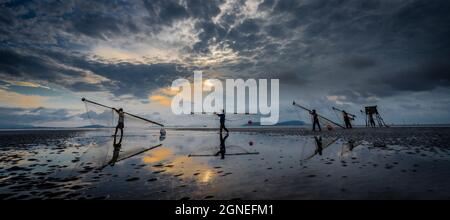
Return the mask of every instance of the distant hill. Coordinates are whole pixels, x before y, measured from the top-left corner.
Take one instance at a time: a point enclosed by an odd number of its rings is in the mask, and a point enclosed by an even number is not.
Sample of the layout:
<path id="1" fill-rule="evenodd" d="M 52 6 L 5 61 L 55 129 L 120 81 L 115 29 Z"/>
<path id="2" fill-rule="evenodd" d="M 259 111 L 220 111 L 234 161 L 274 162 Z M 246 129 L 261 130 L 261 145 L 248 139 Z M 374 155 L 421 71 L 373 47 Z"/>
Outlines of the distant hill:
<path id="1" fill-rule="evenodd" d="M 305 122 L 298 120 L 292 120 L 290 121 L 286 121 L 280 122 L 273 126 L 298 126 L 305 125 Z M 251 124 L 245 124 L 242 126 L 261 126 L 260 122 L 254 122 Z"/>
<path id="2" fill-rule="evenodd" d="M 70 127 L 49 127 L 37 126 L 29 125 L 11 124 L 0 124 L 0 129 L 63 129 L 72 128 Z M 82 128 L 80 129 L 87 128 L 108 128 L 108 127 L 100 125 L 86 125 L 88 126 L 76 127 L 71 127 L 74 128 Z"/>
<path id="3" fill-rule="evenodd" d="M 97 125 L 86 125 L 88 126 L 77 127 L 80 128 L 109 128 L 107 126 Z"/>
<path id="4" fill-rule="evenodd" d="M 0 129 L 30 129 L 35 128 L 35 126 L 29 125 L 12 124 L 0 124 Z"/>

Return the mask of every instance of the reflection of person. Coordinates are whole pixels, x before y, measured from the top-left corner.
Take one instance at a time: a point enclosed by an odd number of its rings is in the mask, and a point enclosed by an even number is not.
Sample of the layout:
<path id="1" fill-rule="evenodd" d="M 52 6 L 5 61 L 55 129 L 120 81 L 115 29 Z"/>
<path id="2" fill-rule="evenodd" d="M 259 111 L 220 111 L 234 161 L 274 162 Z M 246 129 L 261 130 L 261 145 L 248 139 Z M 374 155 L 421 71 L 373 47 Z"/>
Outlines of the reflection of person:
<path id="1" fill-rule="evenodd" d="M 316 144 L 316 149 L 315 154 L 323 155 L 322 154 L 323 148 L 322 139 L 319 135 L 319 137 L 315 136 L 314 136 Z"/>
<path id="2" fill-rule="evenodd" d="M 160 131 L 160 135 L 159 140 L 161 141 L 165 140 L 166 136 L 166 132 L 164 128 L 161 128 Z"/>
<path id="3" fill-rule="evenodd" d="M 314 132 L 317 124 L 319 131 L 321 131 L 321 128 L 319 123 L 318 114 L 317 114 L 315 109 L 311 111 L 310 110 L 311 117 L 312 115 L 313 123 L 313 130 Z"/>
<path id="4" fill-rule="evenodd" d="M 113 147 L 114 145 L 114 149 L 112 158 L 108 163 L 109 165 L 114 166 L 115 163 L 117 162 L 119 155 L 121 147 L 121 144 L 114 144 Z"/>
<path id="5" fill-rule="evenodd" d="M 226 151 L 225 141 L 228 137 L 228 135 L 229 137 L 228 132 L 224 138 L 222 135 L 222 133 L 220 133 L 220 149 L 216 154 L 215 156 L 221 155 L 221 159 L 224 159 Z"/>
<path id="6" fill-rule="evenodd" d="M 352 151 L 353 150 L 355 146 L 354 147 L 355 141 L 353 140 L 349 140 L 348 142 L 349 150 Z"/>
<path id="7" fill-rule="evenodd" d="M 119 145 L 122 141 L 123 136 L 124 120 L 124 112 L 122 108 L 121 108 L 118 110 L 114 108 L 112 109 L 118 113 L 118 123 L 115 130 L 114 139 L 114 144 L 116 144 L 116 138 L 118 130 L 120 129 L 121 133 L 120 139 L 119 141 Z"/>
<path id="8" fill-rule="evenodd" d="M 218 115 L 220 119 L 220 132 L 221 134 L 223 129 L 224 130 L 227 132 L 227 135 L 229 131 L 225 126 L 225 112 L 226 111 L 222 110 L 222 114 L 220 114 L 216 113 L 217 117 Z"/>

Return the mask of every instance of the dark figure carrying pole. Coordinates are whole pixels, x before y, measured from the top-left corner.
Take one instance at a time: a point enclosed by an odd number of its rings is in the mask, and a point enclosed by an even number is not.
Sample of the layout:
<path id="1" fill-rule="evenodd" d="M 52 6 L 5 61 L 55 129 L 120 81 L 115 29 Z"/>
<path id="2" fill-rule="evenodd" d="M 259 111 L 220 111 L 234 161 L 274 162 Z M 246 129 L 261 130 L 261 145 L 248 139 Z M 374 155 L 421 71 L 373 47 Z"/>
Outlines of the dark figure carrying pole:
<path id="1" fill-rule="evenodd" d="M 352 127 L 351 120 L 354 120 L 354 118 L 349 115 L 346 111 L 342 111 L 345 124 L 345 126 L 347 129 L 351 129 Z"/>
<path id="2" fill-rule="evenodd" d="M 117 112 L 119 117 L 118 118 L 118 123 L 115 129 L 114 140 L 114 145 L 116 145 L 116 140 L 117 135 L 119 128 L 121 133 L 119 142 L 117 144 L 121 144 L 123 136 L 124 122 L 124 112 L 122 108 L 121 108 L 118 110 L 114 108 L 112 108 L 113 110 Z"/>
<path id="3" fill-rule="evenodd" d="M 346 129 L 351 129 L 352 127 L 351 121 L 356 119 L 356 115 L 354 115 L 350 113 L 349 113 L 344 110 L 334 107 L 332 107 L 333 110 L 341 112 L 343 117 L 344 124 Z"/>
<path id="4" fill-rule="evenodd" d="M 311 117 L 312 115 L 313 125 L 313 129 L 311 130 L 316 131 L 316 125 L 318 126 L 318 130 L 321 131 L 321 128 L 318 117 L 318 114 L 317 114 L 315 109 L 314 108 L 311 112 L 310 110 Z"/>
<path id="5" fill-rule="evenodd" d="M 341 128 L 346 128 L 341 125 L 323 116 L 316 113 L 315 116 L 316 114 L 317 118 L 316 116 L 317 120 L 318 123 L 318 118 L 322 118 L 321 119 L 337 126 Z M 293 105 L 298 107 L 304 110 L 309 112 L 312 115 L 315 110 L 313 111 L 300 105 L 294 101 L 293 104 Z M 321 124 L 317 123 L 319 126 L 319 131 L 320 129 L 320 125 Z M 313 121 L 314 123 L 314 120 Z M 314 130 L 314 127 L 313 128 Z"/>
<path id="6" fill-rule="evenodd" d="M 224 130 L 227 132 L 228 135 L 229 131 L 225 126 L 225 112 L 226 111 L 222 110 L 222 114 L 215 113 L 220 119 L 220 132 L 221 134 L 223 129 Z"/>

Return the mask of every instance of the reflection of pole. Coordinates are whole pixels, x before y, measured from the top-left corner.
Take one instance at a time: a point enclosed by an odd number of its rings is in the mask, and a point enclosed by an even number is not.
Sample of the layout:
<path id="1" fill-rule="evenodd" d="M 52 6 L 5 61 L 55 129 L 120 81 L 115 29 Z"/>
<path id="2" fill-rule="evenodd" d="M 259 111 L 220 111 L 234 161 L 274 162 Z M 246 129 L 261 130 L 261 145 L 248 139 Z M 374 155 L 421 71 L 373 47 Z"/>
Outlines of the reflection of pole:
<path id="1" fill-rule="evenodd" d="M 125 112 L 123 113 L 133 117 L 137 118 L 141 120 L 143 120 L 150 123 L 158 125 L 162 127 L 164 127 L 164 125 L 157 122 L 152 121 L 148 119 L 144 118 L 141 117 L 127 112 Z M 89 103 L 103 107 L 111 109 L 115 109 L 114 108 L 92 101 L 88 100 L 84 98 L 82 98 L 82 101 L 85 102 Z"/>
<path id="2" fill-rule="evenodd" d="M 341 125 L 340 125 L 337 123 L 321 115 L 317 114 L 317 116 L 324 120 L 329 122 L 341 128 L 345 129 L 345 127 L 344 127 Z M 298 107 L 306 111 L 311 112 L 312 112 L 312 111 L 300 105 L 294 101 L 293 104 L 293 105 Z"/>

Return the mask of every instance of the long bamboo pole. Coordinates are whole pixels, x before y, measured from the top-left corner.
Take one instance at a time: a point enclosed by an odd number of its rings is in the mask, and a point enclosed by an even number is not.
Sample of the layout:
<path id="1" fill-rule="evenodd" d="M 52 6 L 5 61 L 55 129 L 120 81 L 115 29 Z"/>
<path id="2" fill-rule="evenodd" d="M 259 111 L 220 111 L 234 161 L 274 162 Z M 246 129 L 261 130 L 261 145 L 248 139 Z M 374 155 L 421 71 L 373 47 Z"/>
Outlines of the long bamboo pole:
<path id="1" fill-rule="evenodd" d="M 338 108 L 334 107 L 331 108 L 334 110 L 336 110 L 342 112 L 345 111 Z M 357 116 L 353 114 L 347 112 L 347 114 L 353 117 L 354 118 L 358 117 Z"/>
<path id="2" fill-rule="evenodd" d="M 333 121 L 319 114 L 317 114 L 317 116 L 324 120 L 329 122 L 341 128 L 345 129 L 346 128 Z M 300 105 L 294 101 L 293 104 L 293 105 L 298 107 L 306 111 L 311 112 L 313 112 L 307 108 Z"/>
<path id="3" fill-rule="evenodd" d="M 160 123 L 144 118 L 141 117 L 127 112 L 125 112 L 123 113 L 133 117 L 137 118 L 141 120 L 143 120 L 150 123 L 158 125 L 162 127 L 164 127 L 164 125 Z M 105 105 L 99 103 L 94 101 L 88 100 L 85 98 L 80 99 L 84 102 L 86 102 L 97 105 L 107 108 L 111 109 L 115 109 L 115 108 Z"/>

